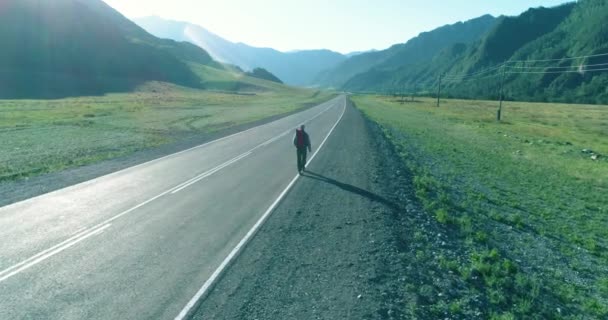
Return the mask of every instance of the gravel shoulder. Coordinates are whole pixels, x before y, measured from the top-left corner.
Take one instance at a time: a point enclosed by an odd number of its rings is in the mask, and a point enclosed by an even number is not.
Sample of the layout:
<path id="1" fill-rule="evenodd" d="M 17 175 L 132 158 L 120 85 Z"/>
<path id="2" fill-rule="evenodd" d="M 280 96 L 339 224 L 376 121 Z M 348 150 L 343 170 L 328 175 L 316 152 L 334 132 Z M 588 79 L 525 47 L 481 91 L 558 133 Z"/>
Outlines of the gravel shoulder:
<path id="1" fill-rule="evenodd" d="M 349 107 L 342 120 L 304 176 L 294 187 L 255 237 L 217 283 L 212 291 L 200 304 L 192 319 L 392 319 L 407 316 L 405 306 L 416 301 L 416 296 L 406 296 L 402 287 L 424 269 L 403 262 L 411 259 L 416 249 L 412 239 L 415 229 L 426 227 L 433 223 L 413 200 L 411 182 L 394 152 L 375 125 L 368 121 L 354 107 Z M 432 236 L 434 231 L 423 232 L 429 237 L 418 234 L 421 238 L 442 241 Z"/>

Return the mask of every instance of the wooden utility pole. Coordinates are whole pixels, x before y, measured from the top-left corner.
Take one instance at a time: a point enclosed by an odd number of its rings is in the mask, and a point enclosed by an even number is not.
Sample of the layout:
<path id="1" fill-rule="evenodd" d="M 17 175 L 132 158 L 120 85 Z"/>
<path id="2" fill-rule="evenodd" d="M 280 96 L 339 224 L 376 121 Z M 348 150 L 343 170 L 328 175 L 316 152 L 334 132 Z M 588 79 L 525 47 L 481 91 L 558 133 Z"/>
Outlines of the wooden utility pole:
<path id="1" fill-rule="evenodd" d="M 437 100 L 437 107 L 440 107 L 440 98 L 441 90 L 442 78 L 442 74 L 440 74 L 439 77 L 438 85 Z"/>
<path id="2" fill-rule="evenodd" d="M 497 121 L 501 121 L 502 110 L 503 98 L 504 83 L 505 77 L 505 67 L 503 64 L 502 70 L 500 86 L 499 97 L 499 107 L 497 113 Z"/>
<path id="3" fill-rule="evenodd" d="M 416 85 L 414 85 L 411 91 L 411 102 L 415 101 L 414 100 L 414 96 L 416 91 Z"/>

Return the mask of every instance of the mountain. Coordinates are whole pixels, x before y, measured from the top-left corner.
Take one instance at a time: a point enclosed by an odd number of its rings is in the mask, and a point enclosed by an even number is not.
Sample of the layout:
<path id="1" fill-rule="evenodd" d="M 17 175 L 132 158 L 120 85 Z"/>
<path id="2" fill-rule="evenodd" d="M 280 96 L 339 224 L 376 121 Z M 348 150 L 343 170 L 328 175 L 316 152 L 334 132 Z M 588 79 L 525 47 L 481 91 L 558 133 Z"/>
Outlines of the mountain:
<path id="1" fill-rule="evenodd" d="M 498 99 L 502 76 L 504 71 L 504 98 L 513 100 L 591 103 L 608 103 L 608 26 L 608 2 L 601 0 L 579 0 L 579 1 L 548 8 L 543 7 L 531 8 L 518 16 L 500 17 L 476 40 L 467 42 L 462 38 L 443 47 L 415 45 L 418 51 L 428 57 L 406 54 L 405 50 L 399 55 L 379 52 L 360 55 L 347 60 L 334 70 L 321 75 L 322 80 L 332 75 L 340 88 L 351 91 L 379 91 L 435 93 L 438 86 L 438 77 L 442 75 L 442 94 L 449 97 L 484 99 Z M 435 32 L 419 35 L 419 40 Z M 388 50 L 396 52 L 397 45 Z M 357 72 L 347 72 L 356 68 Z M 342 71 L 345 65 L 350 68 Z"/>
<path id="2" fill-rule="evenodd" d="M 548 71 L 552 72 L 566 70 L 578 72 L 570 73 L 521 74 L 509 74 L 505 79 L 505 88 L 508 99 L 531 99 L 541 101 L 582 102 L 608 104 L 608 73 L 605 72 L 608 65 L 608 8 L 608 2 L 601 0 L 579 0 L 578 2 L 552 9 L 553 11 L 568 10 L 569 13 L 556 28 L 542 36 L 524 45 L 513 54 L 509 60 L 528 60 L 557 59 L 555 61 L 528 63 L 526 71 Z M 586 69 L 605 69 L 598 72 L 584 72 L 580 65 L 591 65 Z M 589 56 L 593 57 L 574 59 L 559 59 L 566 57 Z M 479 90 L 473 94 L 488 94 L 482 90 Z M 555 66 L 559 68 L 547 68 Z M 519 69 L 508 69 L 516 71 Z M 511 65 L 517 67 L 521 65 Z"/>
<path id="3" fill-rule="evenodd" d="M 334 68 L 321 73 L 316 80 L 320 85 L 332 87 L 342 87 L 352 78 L 357 75 L 368 71 L 375 75 L 376 70 L 391 69 L 428 62 L 441 50 L 457 43 L 468 43 L 476 41 L 492 27 L 496 24 L 497 19 L 489 15 L 486 15 L 475 19 L 441 27 L 429 32 L 425 32 L 403 44 L 398 44 L 384 50 L 365 53 L 353 56 Z"/>
<path id="4" fill-rule="evenodd" d="M 350 90 L 378 90 L 387 88 L 410 91 L 416 86 L 423 89 L 435 85 L 440 74 L 453 74 L 458 75 L 476 72 L 506 61 L 518 48 L 552 30 L 570 13 L 572 6 L 567 5 L 551 9 L 545 8 L 531 9 L 517 17 L 501 17 L 489 28 L 483 33 L 478 35 L 477 41 L 457 41 L 446 46 L 440 50 L 432 52 L 421 50 L 422 53 L 429 53 L 426 61 L 416 60 L 417 63 L 399 64 L 385 62 L 376 66 L 366 72 L 355 75 L 343 85 Z M 451 83 L 447 81 L 444 86 L 446 89 L 450 87 Z M 466 91 L 470 90 L 471 86 L 467 84 Z M 434 31 L 426 34 L 434 34 Z"/>
<path id="5" fill-rule="evenodd" d="M 202 27 L 185 22 L 167 20 L 157 17 L 146 17 L 133 20 L 143 28 L 156 36 L 181 41 L 187 41 L 197 45 L 209 52 L 213 58 L 219 61 L 235 65 L 245 70 L 252 70 L 258 67 L 266 69 L 288 84 L 293 85 L 305 86 L 313 84 L 315 78 L 319 72 L 332 67 L 345 60 L 347 56 L 327 50 L 308 50 L 288 52 L 282 52 L 269 48 L 260 48 L 241 43 L 234 43 L 224 39 L 210 32 Z"/>
<path id="6" fill-rule="evenodd" d="M 368 50 L 366 51 L 356 51 L 345 54 L 346 57 L 349 58 L 362 54 L 367 53 L 374 52 L 378 50 Z"/>
<path id="7" fill-rule="evenodd" d="M 262 68 L 254 68 L 251 72 L 247 72 L 246 74 L 251 77 L 262 79 L 273 82 L 280 83 L 284 83 L 278 78 L 274 75 L 268 71 Z"/>
<path id="8" fill-rule="evenodd" d="M 189 63 L 220 67 L 207 52 L 191 44 L 159 39 L 149 34 L 100 0 L 3 0 L 0 6 L 0 42 L 2 46 L 0 53 L 0 98 L 52 98 L 76 95 L 102 94 L 108 92 L 129 91 L 141 83 L 152 80 L 169 82 L 185 86 L 198 88 L 202 86 L 200 79 L 189 67 Z"/>

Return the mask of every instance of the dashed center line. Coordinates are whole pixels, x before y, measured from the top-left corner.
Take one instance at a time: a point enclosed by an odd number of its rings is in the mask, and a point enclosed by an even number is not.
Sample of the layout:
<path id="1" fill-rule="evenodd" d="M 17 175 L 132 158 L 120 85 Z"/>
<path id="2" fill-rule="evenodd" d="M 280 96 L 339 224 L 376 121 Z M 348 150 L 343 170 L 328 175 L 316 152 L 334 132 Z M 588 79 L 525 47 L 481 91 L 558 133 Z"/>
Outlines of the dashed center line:
<path id="1" fill-rule="evenodd" d="M 65 250 L 90 237 L 100 234 L 112 225 L 110 224 L 106 224 L 99 227 L 86 230 L 58 244 L 35 255 L 15 265 L 0 272 L 0 283 L 7 279 L 35 265 L 56 254 Z"/>
<path id="2" fill-rule="evenodd" d="M 217 166 L 197 176 L 179 184 L 133 207 L 89 228 L 80 229 L 71 237 L 20 262 L 4 270 L 0 271 L 0 283 L 19 273 L 26 270 L 39 263 L 91 237 L 102 233 L 111 226 L 111 222 L 168 194 L 175 194 L 233 164 L 250 155 L 256 150 L 272 143 L 278 140 L 291 132 L 294 128 L 291 128 L 278 135 L 262 143 L 248 151 Z M 335 106 L 335 103 L 328 107 L 311 118 L 302 123 L 310 122 L 326 112 Z M 222 137 L 220 140 L 226 139 Z"/>

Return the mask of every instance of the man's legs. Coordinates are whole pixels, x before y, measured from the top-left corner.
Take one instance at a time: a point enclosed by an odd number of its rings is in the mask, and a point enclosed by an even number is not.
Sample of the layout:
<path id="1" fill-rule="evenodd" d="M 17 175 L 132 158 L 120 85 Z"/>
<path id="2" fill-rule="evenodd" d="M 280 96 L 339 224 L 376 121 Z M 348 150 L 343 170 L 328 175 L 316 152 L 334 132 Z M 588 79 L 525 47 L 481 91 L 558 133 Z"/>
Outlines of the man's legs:
<path id="1" fill-rule="evenodd" d="M 304 171 L 305 169 L 305 168 L 307 161 L 307 150 L 305 149 L 303 149 L 301 154 L 302 158 L 302 167 L 301 171 Z"/>
<path id="2" fill-rule="evenodd" d="M 297 151 L 297 161 L 298 171 L 300 172 L 304 170 L 305 169 L 307 154 L 307 150 L 298 148 Z"/>
<path id="3" fill-rule="evenodd" d="M 297 164 L 298 172 L 301 172 L 302 170 L 303 165 L 302 164 L 301 149 L 298 148 L 297 151 Z"/>

